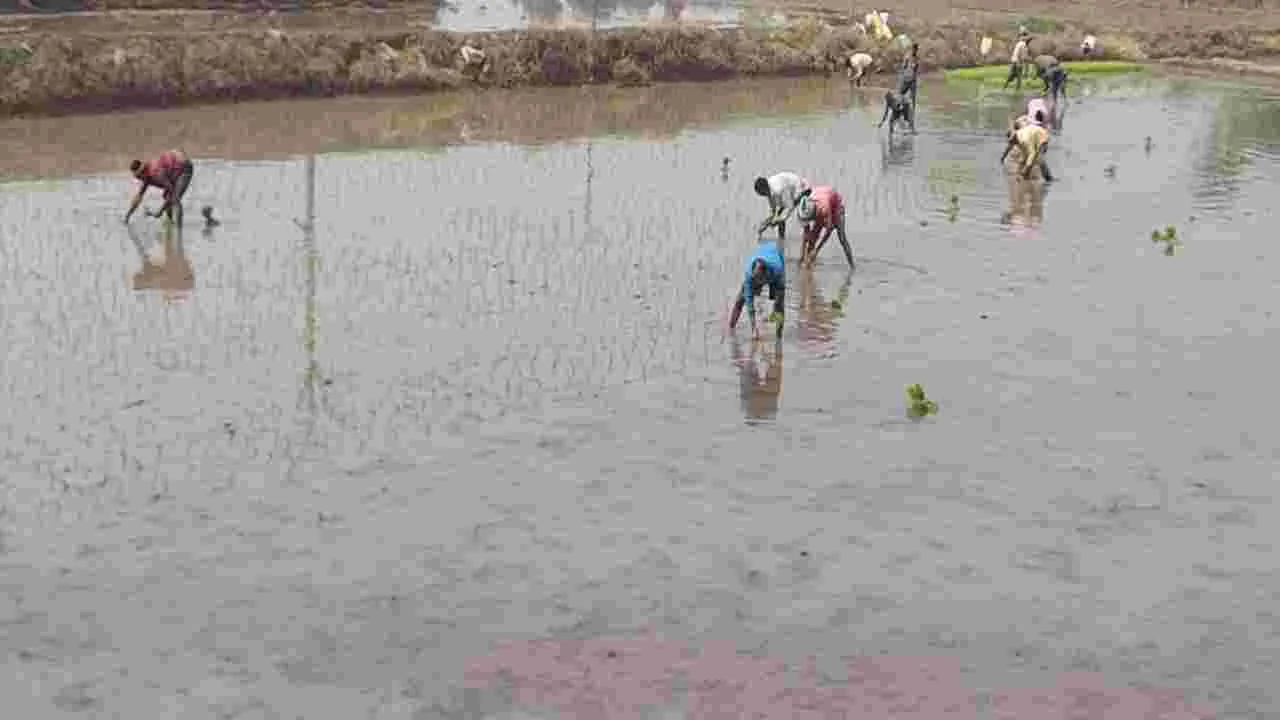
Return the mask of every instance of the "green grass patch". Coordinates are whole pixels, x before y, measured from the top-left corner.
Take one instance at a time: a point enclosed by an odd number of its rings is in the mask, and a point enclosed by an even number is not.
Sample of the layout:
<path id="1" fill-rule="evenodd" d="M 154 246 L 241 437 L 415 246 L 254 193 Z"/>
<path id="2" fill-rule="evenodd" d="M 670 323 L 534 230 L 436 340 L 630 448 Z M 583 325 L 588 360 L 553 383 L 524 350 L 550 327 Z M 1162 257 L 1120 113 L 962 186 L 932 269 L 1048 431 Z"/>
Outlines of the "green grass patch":
<path id="1" fill-rule="evenodd" d="M 1026 16 L 1014 19 L 1009 22 L 1009 27 L 1011 31 L 1016 31 L 1024 26 L 1031 35 L 1047 35 L 1055 32 L 1062 26 L 1056 19 L 1037 16 Z"/>
<path id="2" fill-rule="evenodd" d="M 1066 61 L 1061 64 L 1073 77 L 1090 76 L 1102 76 L 1141 72 L 1146 68 L 1140 63 L 1125 61 Z M 1008 64 L 1000 64 L 950 69 L 944 73 L 945 79 L 950 80 L 1003 83 L 1007 77 L 1009 70 Z M 1037 80 L 1031 75 L 1032 82 Z"/>

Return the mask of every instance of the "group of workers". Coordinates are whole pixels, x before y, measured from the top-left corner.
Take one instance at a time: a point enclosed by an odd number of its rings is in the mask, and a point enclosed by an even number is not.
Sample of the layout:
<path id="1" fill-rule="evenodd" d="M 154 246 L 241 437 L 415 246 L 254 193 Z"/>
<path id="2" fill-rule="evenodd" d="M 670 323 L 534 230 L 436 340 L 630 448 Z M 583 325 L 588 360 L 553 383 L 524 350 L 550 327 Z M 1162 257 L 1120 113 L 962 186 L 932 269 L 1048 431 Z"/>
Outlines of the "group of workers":
<path id="1" fill-rule="evenodd" d="M 786 276 L 784 250 L 787 221 L 794 212 L 802 226 L 801 267 L 812 264 L 833 233 L 838 237 L 850 269 L 855 265 L 846 230 L 846 212 L 843 196 L 830 185 L 813 185 L 795 172 L 780 172 L 768 177 L 758 177 L 754 184 L 755 192 L 769 202 L 769 216 L 759 225 L 758 232 L 761 236 L 771 227 L 777 227 L 779 240 L 760 242 L 746 262 L 745 276 L 729 318 L 730 329 L 735 328 L 745 306 L 754 338 L 760 337 L 754 300 L 767 289 L 772 302 L 777 336 L 781 337 L 785 312 Z"/>
<path id="2" fill-rule="evenodd" d="M 794 209 L 803 226 L 800 266 L 812 264 L 832 233 L 837 233 L 851 269 L 854 262 L 845 227 L 845 209 L 842 196 L 830 186 L 812 187 L 803 177 L 791 172 L 780 172 L 768 178 L 757 178 L 754 186 L 757 194 L 769 199 L 770 215 L 759 228 L 762 234 L 770 225 L 778 228 L 779 240 L 760 243 L 747 260 L 745 275 L 729 318 L 730 330 L 736 328 L 743 309 L 747 309 L 754 337 L 759 337 L 754 300 L 767 289 L 772 300 L 777 335 L 781 337 L 785 312 L 786 273 L 783 248 L 786 220 Z M 1060 100 L 1066 99 L 1067 69 L 1052 55 L 1038 55 L 1034 60 L 1037 75 L 1044 85 L 1042 94 L 1029 100 L 1025 112 L 1012 120 L 1000 161 L 1003 166 L 1012 151 L 1017 150 L 1020 157 L 1016 174 L 1027 180 L 1036 169 L 1046 183 L 1054 179 L 1045 157 L 1049 141 L 1049 129 L 1055 125 Z M 896 123 L 906 124 L 914 134 L 919 71 L 919 45 L 914 42 L 899 71 L 895 87 L 884 94 L 885 107 L 878 128 L 888 121 L 890 139 Z M 1025 29 L 1021 30 L 1013 51 L 1010 74 L 1004 86 L 1017 82 L 1019 89 L 1033 38 Z M 848 77 L 859 87 L 874 60 L 867 53 L 853 53 L 845 62 Z M 1096 42 L 1091 35 L 1081 49 L 1092 51 Z"/>
<path id="3" fill-rule="evenodd" d="M 761 236 L 771 227 L 777 227 L 778 240 L 761 242 L 748 259 L 744 278 L 729 319 L 730 330 L 736 327 L 745 306 L 754 337 L 760 337 L 754 300 L 767 289 L 773 304 L 777 335 L 781 337 L 785 312 L 786 277 L 784 251 L 786 224 L 793 212 L 802 224 L 801 266 L 812 265 L 832 234 L 836 234 L 851 270 L 855 264 L 846 229 L 846 211 L 843 197 L 832 185 L 813 185 L 795 172 L 780 172 L 768 177 L 755 178 L 754 191 L 769 202 L 769 214 L 757 230 Z M 1030 99 L 1025 112 L 1011 122 L 1001 164 L 1015 148 L 1021 153 L 1020 174 L 1027 179 L 1036 167 L 1046 182 L 1054 180 L 1044 158 L 1059 96 L 1065 99 L 1067 74 L 1056 58 L 1044 54 L 1035 59 L 1038 74 L 1045 86 L 1044 96 Z M 156 211 L 146 213 L 152 217 L 166 216 L 180 225 L 182 221 L 181 201 L 189 189 L 195 168 L 190 158 L 180 150 L 170 150 L 147 162 L 132 160 L 129 171 L 141 184 L 123 219 L 127 224 L 152 186 L 163 192 L 163 204 Z M 885 109 L 877 128 L 889 121 L 891 138 L 895 124 L 906 123 L 915 132 L 915 105 L 918 91 L 919 47 L 914 42 L 900 69 L 895 89 L 885 92 Z M 1015 47 L 1008 84 L 1022 77 L 1013 75 L 1015 66 L 1020 74 L 1032 38 L 1022 32 Z M 870 57 L 857 53 L 848 60 L 849 77 L 859 84 L 870 62 Z M 203 211 L 207 227 L 217 225 L 208 206 Z"/>

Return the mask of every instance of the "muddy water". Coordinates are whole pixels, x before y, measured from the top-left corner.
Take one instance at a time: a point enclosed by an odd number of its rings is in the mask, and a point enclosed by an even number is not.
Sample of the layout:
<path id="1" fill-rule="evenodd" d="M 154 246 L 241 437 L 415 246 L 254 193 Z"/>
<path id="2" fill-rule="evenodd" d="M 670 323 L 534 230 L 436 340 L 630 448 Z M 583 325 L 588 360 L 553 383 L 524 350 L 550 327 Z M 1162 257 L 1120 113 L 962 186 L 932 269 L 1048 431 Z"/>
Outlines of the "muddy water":
<path id="1" fill-rule="evenodd" d="M 192 211 L 180 236 L 147 219 L 119 224 L 130 187 L 118 174 L 4 187 L 0 199 L 3 498 L 0 515 L 2 694 L 22 717 L 624 717 L 633 703 L 665 705 L 649 717 L 737 717 L 725 708 L 749 706 L 776 718 L 854 711 L 894 685 L 930 699 L 893 717 L 943 717 L 939 697 L 963 709 L 971 691 L 982 717 L 1011 717 L 1031 688 L 1080 703 L 1081 672 L 1100 672 L 1118 700 L 1127 686 L 1179 689 L 1218 718 L 1264 718 L 1280 712 L 1271 684 L 1280 650 L 1273 534 L 1277 445 L 1269 428 L 1277 289 L 1273 199 L 1280 179 L 1276 99 L 1157 81 L 1082 89 L 1050 151 L 1057 185 L 1010 188 L 997 163 L 1008 99 L 926 85 L 920 135 L 889 144 L 875 130 L 870 100 L 808 118 L 692 130 L 675 137 L 322 155 L 315 160 L 315 233 L 307 234 L 307 163 L 200 160 L 188 208 L 212 204 L 224 224 L 203 233 Z M 790 323 L 780 343 L 727 338 L 720 327 L 763 208 L 749 187 L 756 172 L 790 168 L 845 191 L 858 266 L 851 276 L 832 246 L 813 272 L 791 269 Z M 763 660 L 702 663 L 723 685 L 671 680 L 684 651 L 713 643 L 789 665 L 815 655 L 824 679 L 787 678 L 799 691 L 761 696 Z M 960 678 L 944 688 L 889 660 L 910 656 L 953 665 Z M 903 386 L 919 382 L 941 408 L 933 418 L 908 421 Z M 880 657 L 856 684 L 844 680 L 841 657 Z M 1150 231 L 1175 224 L 1181 245 L 1167 256 Z M 563 643 L 495 649 L 495 643 L 541 638 Z M 618 640 L 646 630 L 663 639 Z"/>

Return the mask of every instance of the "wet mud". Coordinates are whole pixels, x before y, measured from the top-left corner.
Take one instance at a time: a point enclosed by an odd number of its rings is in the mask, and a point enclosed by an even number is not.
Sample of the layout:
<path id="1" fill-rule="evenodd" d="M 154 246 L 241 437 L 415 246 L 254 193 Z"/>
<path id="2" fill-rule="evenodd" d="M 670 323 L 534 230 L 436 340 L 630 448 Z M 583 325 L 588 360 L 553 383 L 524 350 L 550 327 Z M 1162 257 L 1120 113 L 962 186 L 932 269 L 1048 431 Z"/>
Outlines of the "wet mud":
<path id="1" fill-rule="evenodd" d="M 879 717 L 1024 717 L 1036 694 L 1076 718 L 1161 706 L 1167 717 L 1263 718 L 1280 711 L 1272 686 L 1280 650 L 1274 548 L 1276 443 L 1265 420 L 1275 402 L 1275 194 L 1280 172 L 1275 97 L 1155 79 L 1134 85 L 1084 83 L 1049 151 L 1058 182 L 1016 202 L 997 160 L 1011 100 L 925 84 L 919 134 L 885 142 L 874 103 L 748 126 L 705 126 L 665 139 L 603 137 L 533 147 L 489 142 L 425 152 L 346 153 L 287 161 L 198 159 L 182 240 L 155 221 L 119 224 L 132 185 L 119 173 L 0 188 L 0 405 L 15 410 L 0 418 L 0 645 L 5 706 L 20 716 L 520 718 L 729 717 L 746 707 L 776 717 L 816 717 L 878 707 Z M 795 270 L 782 344 L 728 338 L 722 326 L 763 208 L 749 189 L 755 174 L 787 168 L 839 188 L 847 200 L 856 271 L 830 245 L 813 271 Z M 918 422 L 907 418 L 905 385 L 921 383 L 940 411 Z M 1169 256 L 1149 233 L 1172 223 L 1182 244 Z M 192 207 L 214 205 L 222 225 L 205 233 Z"/>

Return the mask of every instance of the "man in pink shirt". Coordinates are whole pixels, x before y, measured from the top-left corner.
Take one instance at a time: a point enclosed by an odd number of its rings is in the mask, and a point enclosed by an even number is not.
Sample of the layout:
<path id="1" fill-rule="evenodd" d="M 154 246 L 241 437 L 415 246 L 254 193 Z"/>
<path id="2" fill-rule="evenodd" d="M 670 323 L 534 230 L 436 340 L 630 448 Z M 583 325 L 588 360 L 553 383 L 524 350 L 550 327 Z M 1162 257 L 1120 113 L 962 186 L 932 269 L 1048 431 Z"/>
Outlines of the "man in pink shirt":
<path id="1" fill-rule="evenodd" d="M 851 247 L 848 241 L 845 228 L 845 208 L 842 196 L 830 186 L 818 186 L 813 188 L 810 194 L 801 200 L 798 210 L 798 219 L 803 223 L 803 235 L 801 265 L 805 265 L 807 257 L 809 266 L 816 262 L 816 257 L 833 232 L 837 234 L 850 267 L 854 267 Z"/>

